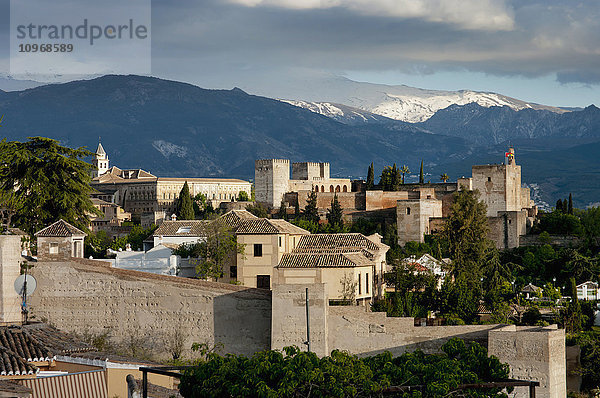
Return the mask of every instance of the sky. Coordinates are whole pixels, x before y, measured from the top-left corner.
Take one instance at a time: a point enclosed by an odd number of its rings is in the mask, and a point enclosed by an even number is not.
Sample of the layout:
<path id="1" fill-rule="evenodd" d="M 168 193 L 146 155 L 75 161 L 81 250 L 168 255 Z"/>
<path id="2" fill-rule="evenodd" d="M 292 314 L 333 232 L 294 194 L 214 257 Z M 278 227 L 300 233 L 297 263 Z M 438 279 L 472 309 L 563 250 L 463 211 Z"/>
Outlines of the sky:
<path id="1" fill-rule="evenodd" d="M 600 12 L 599 1 L 545 0 L 518 1 L 502 0 L 152 0 L 151 5 L 151 75 L 195 84 L 208 88 L 232 88 L 237 86 L 256 94 L 296 99 L 306 82 L 339 75 L 357 81 L 445 90 L 469 89 L 496 92 L 524 100 L 548 105 L 582 107 L 593 103 L 600 105 Z M 1 74 L 10 74 L 9 66 L 7 0 L 0 1 L 0 70 Z M 72 13 L 74 0 L 54 0 L 46 3 L 66 17 Z M 123 64 L 136 57 L 136 51 L 118 53 Z M 53 63 L 50 57 L 38 64 Z"/>

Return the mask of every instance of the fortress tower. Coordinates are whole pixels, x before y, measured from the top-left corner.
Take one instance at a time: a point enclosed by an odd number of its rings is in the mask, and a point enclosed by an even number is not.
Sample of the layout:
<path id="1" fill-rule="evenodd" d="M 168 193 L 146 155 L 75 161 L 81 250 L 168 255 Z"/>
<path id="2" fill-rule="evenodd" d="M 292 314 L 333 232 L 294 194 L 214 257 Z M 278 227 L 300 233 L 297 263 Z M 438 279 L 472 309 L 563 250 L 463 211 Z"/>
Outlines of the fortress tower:
<path id="1" fill-rule="evenodd" d="M 95 154 L 95 158 L 92 162 L 94 169 L 92 172 L 92 178 L 98 177 L 98 176 L 102 175 L 108 171 L 109 167 L 109 160 L 107 155 L 100 142 Z"/>
<path id="2" fill-rule="evenodd" d="M 480 199 L 487 205 L 487 213 L 488 217 L 496 217 L 499 212 L 514 211 L 520 211 L 524 208 L 532 207 L 529 198 L 529 189 L 521 187 L 521 166 L 516 164 L 514 149 L 511 147 L 505 154 L 505 159 L 504 164 L 482 165 L 477 165 L 472 167 L 472 189 L 478 189 L 481 195 Z"/>
<path id="3" fill-rule="evenodd" d="M 266 159 L 255 161 L 255 201 L 263 203 L 277 209 L 280 205 L 285 193 L 288 192 L 290 177 L 290 164 L 289 160 L 283 159 Z"/>

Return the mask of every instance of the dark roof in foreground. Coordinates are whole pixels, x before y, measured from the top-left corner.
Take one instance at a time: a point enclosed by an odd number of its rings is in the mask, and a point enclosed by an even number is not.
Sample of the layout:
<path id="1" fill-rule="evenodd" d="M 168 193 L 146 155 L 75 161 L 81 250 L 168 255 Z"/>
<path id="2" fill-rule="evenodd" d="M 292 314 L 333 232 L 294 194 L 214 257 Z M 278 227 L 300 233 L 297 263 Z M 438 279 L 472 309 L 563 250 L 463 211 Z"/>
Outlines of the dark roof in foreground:
<path id="1" fill-rule="evenodd" d="M 50 350 L 31 335 L 18 326 L 13 326 L 11 327 L 4 327 L 0 328 L 0 346 L 1 346 L 19 355 L 23 359 L 27 361 L 48 361 L 54 356 Z"/>
<path id="2" fill-rule="evenodd" d="M 42 237 L 61 237 L 80 236 L 84 236 L 87 234 L 62 219 L 61 219 L 50 225 L 35 233 L 35 236 Z"/>
<path id="3" fill-rule="evenodd" d="M 0 347 L 0 375 L 4 376 L 9 375 L 22 375 L 33 374 L 37 373 L 38 369 L 34 366 L 27 362 L 23 359 L 16 353 L 4 347 Z"/>
<path id="4" fill-rule="evenodd" d="M 55 355 L 68 355 L 72 353 L 91 351 L 95 350 L 95 348 L 89 344 L 70 335 L 54 327 L 44 323 L 35 323 L 22 326 L 23 329 L 40 343 L 46 347 Z"/>

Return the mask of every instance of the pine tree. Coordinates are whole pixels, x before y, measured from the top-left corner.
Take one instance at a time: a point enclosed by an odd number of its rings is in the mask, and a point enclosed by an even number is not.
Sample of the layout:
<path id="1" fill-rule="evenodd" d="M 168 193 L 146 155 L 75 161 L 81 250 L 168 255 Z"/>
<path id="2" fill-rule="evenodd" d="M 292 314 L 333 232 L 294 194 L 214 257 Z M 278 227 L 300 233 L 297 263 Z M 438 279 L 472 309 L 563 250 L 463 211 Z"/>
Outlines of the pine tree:
<path id="1" fill-rule="evenodd" d="M 372 161 L 368 169 L 368 173 L 366 183 L 366 189 L 368 190 L 372 190 L 374 187 L 374 166 Z"/>
<path id="2" fill-rule="evenodd" d="M 560 199 L 558 199 L 556 203 L 556 210 L 562 212 L 563 208 L 562 200 Z"/>
<path id="3" fill-rule="evenodd" d="M 419 182 L 420 184 L 424 184 L 424 176 L 423 165 L 423 161 L 422 159 L 420 167 Z"/>
<path id="4" fill-rule="evenodd" d="M 318 223 L 320 218 L 318 213 L 317 200 L 317 195 L 315 191 L 311 191 L 307 199 L 307 204 L 304 209 L 302 216 L 305 220 L 313 222 Z"/>
<path id="5" fill-rule="evenodd" d="M 282 199 L 278 213 L 278 218 L 281 219 L 287 220 L 287 208 L 285 203 Z"/>
<path id="6" fill-rule="evenodd" d="M 189 188 L 187 181 L 186 181 L 179 195 L 178 206 L 178 210 L 177 215 L 179 220 L 187 220 L 194 219 L 195 215 L 192 200 L 190 193 Z"/>
<path id="7" fill-rule="evenodd" d="M 570 192 L 568 200 L 568 214 L 572 214 L 571 215 L 574 213 L 573 206 L 573 202 L 572 195 Z"/>
<path id="8" fill-rule="evenodd" d="M 61 218 L 79 228 L 86 231 L 90 223 L 90 215 L 99 213 L 92 203 L 89 197 L 91 189 L 89 184 L 92 166 L 81 159 L 93 154 L 84 148 L 74 149 L 60 146 L 58 141 L 41 137 L 34 137 L 25 142 L 0 140 L 0 199 L 9 201 L 9 203 L 4 202 L 4 208 L 10 207 L 12 224 L 31 234 Z"/>
<path id="9" fill-rule="evenodd" d="M 328 209 L 327 219 L 329 224 L 333 227 L 333 226 L 337 226 L 342 227 L 343 225 L 343 221 L 342 217 L 343 215 L 343 211 L 341 206 L 338 200 L 337 194 L 335 194 L 333 199 L 331 203 L 331 209 Z"/>

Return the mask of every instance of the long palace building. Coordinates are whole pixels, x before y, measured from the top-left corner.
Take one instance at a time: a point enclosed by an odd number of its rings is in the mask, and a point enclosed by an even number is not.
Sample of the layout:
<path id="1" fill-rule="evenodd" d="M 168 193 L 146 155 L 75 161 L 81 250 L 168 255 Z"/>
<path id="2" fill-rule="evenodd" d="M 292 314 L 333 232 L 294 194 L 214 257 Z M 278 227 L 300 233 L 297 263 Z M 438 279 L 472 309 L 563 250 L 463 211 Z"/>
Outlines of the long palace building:
<path id="1" fill-rule="evenodd" d="M 96 197 L 117 204 L 126 211 L 139 216 L 145 213 L 162 213 L 168 215 L 174 211 L 174 205 L 183 186 L 187 180 L 191 195 L 204 194 L 214 207 L 218 207 L 222 202 L 236 201 L 241 192 L 246 192 L 249 198 L 251 194 L 251 183 L 240 179 L 206 178 L 172 178 L 158 177 L 141 169 L 121 169 L 115 166 L 110 167 L 108 157 L 100 142 L 93 161 L 94 168 L 91 185 L 96 191 Z"/>

